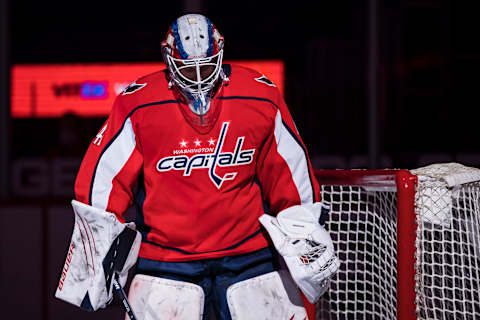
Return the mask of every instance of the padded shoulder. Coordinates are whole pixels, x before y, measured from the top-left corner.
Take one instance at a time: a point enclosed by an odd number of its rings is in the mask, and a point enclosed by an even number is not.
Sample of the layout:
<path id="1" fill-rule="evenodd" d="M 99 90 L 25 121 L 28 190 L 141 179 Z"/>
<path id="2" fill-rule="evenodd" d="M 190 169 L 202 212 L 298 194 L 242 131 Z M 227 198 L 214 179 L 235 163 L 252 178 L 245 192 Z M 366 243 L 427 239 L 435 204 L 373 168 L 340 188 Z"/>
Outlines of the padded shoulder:
<path id="1" fill-rule="evenodd" d="M 128 113 L 132 109 L 138 106 L 154 102 L 165 100 L 174 100 L 173 94 L 168 88 L 167 71 L 165 69 L 140 77 L 129 85 L 123 92 L 118 95 L 117 100 L 123 110 Z"/>
<path id="2" fill-rule="evenodd" d="M 224 65 L 224 70 L 230 71 L 230 76 L 226 73 L 230 80 L 228 93 L 229 95 L 250 96 L 260 97 L 269 99 L 273 101 L 277 100 L 279 96 L 279 92 L 276 84 L 265 75 L 256 70 L 239 65 L 231 64 L 233 65 Z"/>

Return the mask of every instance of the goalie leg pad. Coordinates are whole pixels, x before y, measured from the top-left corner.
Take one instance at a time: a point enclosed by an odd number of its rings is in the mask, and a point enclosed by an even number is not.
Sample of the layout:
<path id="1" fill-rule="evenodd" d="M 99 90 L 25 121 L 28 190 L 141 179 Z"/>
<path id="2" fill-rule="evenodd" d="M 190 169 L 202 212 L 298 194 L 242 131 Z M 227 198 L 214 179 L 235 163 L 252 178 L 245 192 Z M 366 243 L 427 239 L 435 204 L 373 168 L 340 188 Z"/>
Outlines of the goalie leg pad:
<path id="1" fill-rule="evenodd" d="M 233 320 L 248 320 L 253 318 L 260 320 L 274 319 L 283 320 L 302 320 L 307 319 L 307 314 L 305 309 L 299 292 L 295 284 L 286 270 L 280 270 L 242 281 L 234 284 L 227 289 L 227 300 L 231 315 Z"/>
<path id="2" fill-rule="evenodd" d="M 138 320 L 156 320 L 161 319 L 184 320 L 201 320 L 204 312 L 204 290 L 198 285 L 186 282 L 155 277 L 141 274 L 137 274 L 132 281 L 129 293 L 129 301 L 133 309 Z M 129 320 L 128 314 L 124 319 Z"/>

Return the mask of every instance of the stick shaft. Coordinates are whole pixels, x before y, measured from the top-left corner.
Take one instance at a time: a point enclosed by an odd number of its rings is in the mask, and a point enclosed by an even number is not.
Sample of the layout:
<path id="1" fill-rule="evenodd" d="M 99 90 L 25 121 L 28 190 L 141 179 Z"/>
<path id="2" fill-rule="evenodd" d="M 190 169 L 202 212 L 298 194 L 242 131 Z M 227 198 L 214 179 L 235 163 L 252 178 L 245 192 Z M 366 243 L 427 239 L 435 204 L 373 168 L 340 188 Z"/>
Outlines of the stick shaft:
<path id="1" fill-rule="evenodd" d="M 114 279 L 113 280 L 113 286 L 115 291 L 121 300 L 122 300 L 122 304 L 126 312 L 131 320 L 137 320 L 137 319 L 129 303 L 126 295 L 123 289 L 120 285 L 117 280 L 119 275 L 115 275 Z"/>

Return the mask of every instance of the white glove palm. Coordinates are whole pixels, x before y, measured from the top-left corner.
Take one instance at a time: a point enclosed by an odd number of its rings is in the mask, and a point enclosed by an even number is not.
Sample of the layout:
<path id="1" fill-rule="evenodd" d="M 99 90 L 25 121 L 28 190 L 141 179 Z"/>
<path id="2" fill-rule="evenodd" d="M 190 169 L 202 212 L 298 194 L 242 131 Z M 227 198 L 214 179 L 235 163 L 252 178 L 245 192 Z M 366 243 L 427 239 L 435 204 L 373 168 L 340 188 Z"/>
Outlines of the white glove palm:
<path id="1" fill-rule="evenodd" d="M 333 244 L 329 234 L 318 222 L 323 203 L 316 203 L 309 206 L 293 206 L 282 211 L 275 217 L 264 214 L 259 219 L 268 232 L 278 252 L 282 255 L 293 278 L 296 283 L 311 303 L 315 303 L 328 288 L 331 277 L 335 274 L 339 267 L 339 261 L 335 254 Z"/>

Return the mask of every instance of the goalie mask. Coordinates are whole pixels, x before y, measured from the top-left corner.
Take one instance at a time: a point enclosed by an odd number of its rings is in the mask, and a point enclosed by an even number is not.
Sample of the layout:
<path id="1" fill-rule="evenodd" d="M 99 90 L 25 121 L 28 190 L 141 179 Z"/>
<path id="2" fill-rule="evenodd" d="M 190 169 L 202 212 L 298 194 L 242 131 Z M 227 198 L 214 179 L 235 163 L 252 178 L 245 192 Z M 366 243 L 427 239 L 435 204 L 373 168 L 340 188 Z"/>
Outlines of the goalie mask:
<path id="1" fill-rule="evenodd" d="M 172 24 L 167 34 L 166 40 L 162 42 L 162 54 L 170 74 L 170 86 L 176 86 L 188 104 L 191 111 L 202 118 L 210 108 L 211 101 L 223 81 L 227 79 L 222 70 L 223 46 L 223 38 L 215 27 L 207 18 L 202 15 L 194 14 L 189 14 L 180 17 Z"/>

